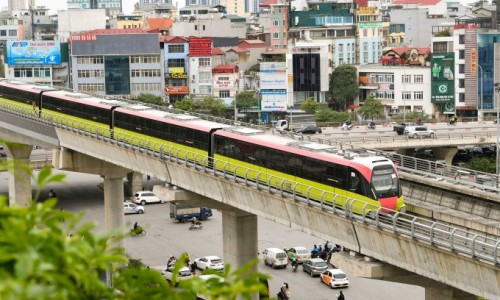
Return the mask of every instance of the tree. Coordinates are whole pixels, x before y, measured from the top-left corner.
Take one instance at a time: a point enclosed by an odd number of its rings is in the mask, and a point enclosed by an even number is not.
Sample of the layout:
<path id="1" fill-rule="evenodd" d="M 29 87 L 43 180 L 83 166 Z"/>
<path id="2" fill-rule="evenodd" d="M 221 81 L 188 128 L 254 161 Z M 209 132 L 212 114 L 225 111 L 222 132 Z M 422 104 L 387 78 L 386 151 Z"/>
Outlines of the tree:
<path id="1" fill-rule="evenodd" d="M 315 119 L 317 123 L 325 123 L 342 122 L 345 120 L 350 118 L 350 116 L 348 112 L 336 112 L 329 108 L 324 108 L 326 109 L 322 109 L 315 114 Z"/>
<path id="2" fill-rule="evenodd" d="M 179 101 L 176 101 L 173 105 L 174 108 L 179 110 L 190 111 L 190 112 L 194 111 L 194 105 L 192 100 L 186 97 Z"/>
<path id="3" fill-rule="evenodd" d="M 141 94 L 137 96 L 135 100 L 142 102 L 156 105 L 161 106 L 166 106 L 167 104 L 163 98 L 162 97 L 151 94 L 147 94 L 141 93 Z"/>
<path id="4" fill-rule="evenodd" d="M 235 98 L 237 108 L 244 111 L 250 108 L 259 106 L 258 105 L 258 101 L 256 97 L 255 98 L 255 93 L 251 91 L 245 91 L 238 93 Z"/>
<path id="5" fill-rule="evenodd" d="M 267 280 L 267 276 L 251 270 L 257 264 L 256 260 L 235 271 L 231 271 L 230 265 L 226 266 L 221 280 L 210 280 L 206 281 L 196 278 L 179 282 L 179 288 L 175 288 L 167 282 L 159 272 L 149 268 L 128 257 L 123 248 L 113 246 L 113 241 L 127 237 L 118 229 L 108 234 L 97 234 L 93 232 L 94 223 L 80 224 L 84 214 L 75 215 L 69 212 L 54 209 L 57 200 L 51 199 L 38 204 L 35 200 L 27 207 L 9 206 L 7 196 L 0 196 L 0 279 L 0 299 L 24 299 L 28 300 L 75 299 L 165 299 L 169 300 L 188 299 L 195 299 L 197 295 L 203 295 L 211 299 L 251 299 L 252 295 L 258 293 L 265 293 L 266 288 L 262 281 Z M 46 183 L 62 180 L 64 175 L 52 174 L 51 168 L 44 168 L 35 180 L 38 192 Z M 102 279 L 105 273 L 112 274 L 112 286 L 108 286 Z M 177 274 L 184 262 L 180 259 L 173 273 Z M 0 163 L 8 167 L 6 163 Z"/>
<path id="6" fill-rule="evenodd" d="M 226 104 L 219 98 L 215 98 L 211 96 L 206 96 L 201 99 L 195 100 L 194 103 L 195 110 L 199 111 L 203 113 L 210 113 L 210 114 L 215 116 L 224 117 L 226 112 L 227 108 Z"/>
<path id="7" fill-rule="evenodd" d="M 364 105 L 359 109 L 358 113 L 363 116 L 367 119 L 372 119 L 381 115 L 383 115 L 384 111 L 384 107 L 382 103 L 372 95 L 370 97 L 366 99 Z"/>
<path id="8" fill-rule="evenodd" d="M 312 98 L 309 98 L 301 104 L 300 108 L 304 111 L 309 114 L 314 114 L 318 111 L 320 107 L 319 103 L 317 103 L 315 99 L 311 97 Z"/>
<path id="9" fill-rule="evenodd" d="M 354 98 L 359 94 L 359 90 L 357 80 L 357 69 L 351 65 L 343 64 L 334 69 L 332 74 L 330 82 L 330 91 L 332 98 L 331 106 L 336 110 L 345 110 L 348 103 L 353 103 Z"/>
<path id="10" fill-rule="evenodd" d="M 465 168 L 478 171 L 483 172 L 494 174 L 496 173 L 496 163 L 495 159 L 486 157 L 482 157 L 474 156 L 465 164 Z"/>

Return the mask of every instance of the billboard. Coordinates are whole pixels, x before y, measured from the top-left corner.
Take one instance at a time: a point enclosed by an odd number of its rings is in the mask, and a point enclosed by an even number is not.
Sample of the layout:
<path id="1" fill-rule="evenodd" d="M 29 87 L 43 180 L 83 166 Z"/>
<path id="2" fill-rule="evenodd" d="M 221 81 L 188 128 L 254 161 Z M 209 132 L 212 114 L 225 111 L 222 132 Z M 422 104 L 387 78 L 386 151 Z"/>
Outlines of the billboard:
<path id="1" fill-rule="evenodd" d="M 206 38 L 190 37 L 189 40 L 189 56 L 192 57 L 204 57 L 211 56 L 212 54 L 212 39 L 210 38 Z"/>
<path id="2" fill-rule="evenodd" d="M 61 56 L 60 41 L 29 41 L 7 41 L 7 65 L 57 65 L 61 64 Z"/>
<path id="3" fill-rule="evenodd" d="M 264 112 L 283 112 L 287 111 L 287 90 L 260 90 L 261 98 L 261 110 Z"/>
<path id="4" fill-rule="evenodd" d="M 287 72 L 286 67 L 286 62 L 265 62 L 260 64 L 260 89 L 286 89 L 288 84 Z"/>
<path id="5" fill-rule="evenodd" d="M 432 54 L 431 65 L 431 103 L 455 103 L 454 88 L 454 53 L 450 52 L 440 52 Z"/>

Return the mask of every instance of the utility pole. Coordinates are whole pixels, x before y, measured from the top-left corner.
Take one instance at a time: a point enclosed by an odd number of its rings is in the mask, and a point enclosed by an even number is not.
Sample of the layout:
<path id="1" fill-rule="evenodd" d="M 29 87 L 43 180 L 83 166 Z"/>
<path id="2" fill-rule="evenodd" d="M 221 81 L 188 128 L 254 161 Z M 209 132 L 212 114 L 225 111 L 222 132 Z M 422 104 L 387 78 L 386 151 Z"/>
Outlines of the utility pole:
<path id="1" fill-rule="evenodd" d="M 35 33 L 34 16 L 35 4 L 35 0 L 29 0 L 29 7 L 31 22 L 31 40 L 34 41 L 35 39 Z"/>

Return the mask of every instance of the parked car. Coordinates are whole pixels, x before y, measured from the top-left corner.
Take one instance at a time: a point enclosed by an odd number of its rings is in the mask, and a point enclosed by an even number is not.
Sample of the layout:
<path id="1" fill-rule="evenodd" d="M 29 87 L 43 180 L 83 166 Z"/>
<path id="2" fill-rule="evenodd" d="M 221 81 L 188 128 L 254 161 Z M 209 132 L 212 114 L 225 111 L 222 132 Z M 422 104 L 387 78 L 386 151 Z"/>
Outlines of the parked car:
<path id="1" fill-rule="evenodd" d="M 153 193 L 154 192 L 148 191 L 138 191 L 134 196 L 134 202 L 138 204 L 144 205 L 148 203 L 162 203 L 162 200 Z"/>
<path id="2" fill-rule="evenodd" d="M 287 250 L 287 255 L 290 260 L 294 258 L 298 259 L 297 260 L 297 262 L 302 263 L 309 259 L 311 255 L 309 250 L 307 248 L 303 247 L 293 247 Z"/>
<path id="3" fill-rule="evenodd" d="M 320 274 L 320 278 L 321 282 L 326 284 L 332 288 L 348 287 L 349 285 L 349 281 L 346 274 L 341 270 L 336 268 L 332 269 L 329 269 Z"/>
<path id="4" fill-rule="evenodd" d="M 201 270 L 209 269 L 213 269 L 219 271 L 223 271 L 224 267 L 224 263 L 222 259 L 221 259 L 217 256 L 206 256 L 204 257 L 198 258 L 194 260 L 194 263 L 195 267 Z"/>
<path id="5" fill-rule="evenodd" d="M 270 266 L 274 269 L 278 268 L 279 267 L 286 268 L 286 267 L 288 263 L 288 258 L 287 254 L 284 250 L 277 248 L 267 248 L 267 249 L 263 251 L 263 256 L 264 264 Z"/>
<path id="6" fill-rule="evenodd" d="M 123 206 L 124 208 L 124 213 L 127 214 L 141 214 L 145 212 L 145 210 L 143 206 L 130 202 L 124 202 Z"/>
<path id="7" fill-rule="evenodd" d="M 404 130 L 404 134 L 410 137 L 416 138 L 429 137 L 434 138 L 435 134 L 435 132 L 434 131 L 429 129 L 425 126 L 406 126 Z"/>
<path id="8" fill-rule="evenodd" d="M 323 272 L 327 270 L 328 266 L 327 262 L 320 258 L 313 258 L 306 260 L 303 264 L 303 271 L 310 274 L 311 277 L 322 274 Z"/>
<path id="9" fill-rule="evenodd" d="M 194 275 L 188 267 L 182 267 L 178 272 L 177 276 L 177 280 L 179 281 L 183 280 L 188 279 L 194 276 Z M 171 281 L 173 276 L 174 265 L 162 271 L 161 274 L 165 277 L 167 281 Z"/>
<path id="10" fill-rule="evenodd" d="M 311 134 L 322 133 L 322 129 L 314 125 L 310 125 L 303 128 L 296 130 L 295 133 L 306 134 Z"/>

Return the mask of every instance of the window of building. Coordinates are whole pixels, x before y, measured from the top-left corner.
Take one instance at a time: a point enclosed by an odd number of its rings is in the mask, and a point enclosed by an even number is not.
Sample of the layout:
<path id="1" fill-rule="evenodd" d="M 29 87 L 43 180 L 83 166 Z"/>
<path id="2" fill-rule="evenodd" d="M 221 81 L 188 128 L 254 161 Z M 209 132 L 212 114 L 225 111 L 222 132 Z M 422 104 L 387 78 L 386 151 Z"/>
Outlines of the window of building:
<path id="1" fill-rule="evenodd" d="M 102 56 L 89 56 L 85 57 L 78 57 L 77 59 L 77 63 L 80 64 L 103 64 L 104 61 Z"/>
<path id="2" fill-rule="evenodd" d="M 168 45 L 168 52 L 171 53 L 184 53 L 184 44 L 171 44 L 173 45 Z"/>
<path id="3" fill-rule="evenodd" d="M 402 75 L 402 83 L 411 83 L 411 75 Z"/>
<path id="4" fill-rule="evenodd" d="M 459 44 L 463 45 L 464 43 L 465 45 L 465 35 L 459 35 Z"/>
<path id="5" fill-rule="evenodd" d="M 131 88 L 133 92 L 147 92 L 151 93 L 151 91 L 161 91 L 161 84 L 159 83 L 132 83 L 131 86 Z"/>
<path id="6" fill-rule="evenodd" d="M 464 59 L 465 57 L 465 50 L 459 50 L 459 59 Z"/>
<path id="7" fill-rule="evenodd" d="M 211 82 L 212 78 L 212 73 L 210 72 L 200 72 L 199 75 L 199 82 L 202 83 L 207 83 Z"/>
<path id="8" fill-rule="evenodd" d="M 212 89 L 211 86 L 206 86 L 200 85 L 202 86 L 199 86 L 200 91 L 198 92 L 201 94 L 210 94 L 212 93 Z"/>
<path id="9" fill-rule="evenodd" d="M 459 74 L 464 74 L 465 72 L 465 64 L 459 64 Z"/>
<path id="10" fill-rule="evenodd" d="M 274 32 L 273 35 L 274 40 L 275 39 L 279 39 L 280 33 L 278 32 Z"/>
<path id="11" fill-rule="evenodd" d="M 185 67 L 184 63 L 185 65 L 184 59 L 168 59 L 167 66 L 170 68 L 180 67 L 184 68 Z"/>
<path id="12" fill-rule="evenodd" d="M 423 100 L 423 91 L 415 91 L 413 97 L 414 95 L 414 99 L 417 100 Z"/>
<path id="13" fill-rule="evenodd" d="M 414 75 L 414 83 L 423 83 L 423 75 Z"/>
<path id="14" fill-rule="evenodd" d="M 465 93 L 459 93 L 459 102 L 463 103 L 464 101 L 465 103 Z"/>
<path id="15" fill-rule="evenodd" d="M 104 70 L 78 70 L 77 74 L 78 78 L 103 78 L 104 76 Z"/>
<path id="16" fill-rule="evenodd" d="M 131 63 L 159 63 L 160 61 L 159 56 L 131 56 Z"/>
<path id="17" fill-rule="evenodd" d="M 17 36 L 17 30 L 9 30 L 8 32 L 9 36 L 13 37 L 16 36 Z"/>
<path id="18" fill-rule="evenodd" d="M 104 84 L 102 83 L 90 83 L 88 84 L 78 84 L 78 90 L 84 92 L 91 93 L 100 92 L 104 92 Z"/>
<path id="19" fill-rule="evenodd" d="M 281 25 L 279 23 L 279 20 L 273 20 L 273 26 L 277 27 L 277 26 Z"/>
<path id="20" fill-rule="evenodd" d="M 211 65 L 210 60 L 210 58 L 199 58 L 199 66 L 209 66 Z"/>
<path id="21" fill-rule="evenodd" d="M 198 25 L 194 25 L 194 30 L 198 30 Z"/>
<path id="22" fill-rule="evenodd" d="M 343 44 L 339 44 L 338 47 L 338 51 L 339 53 L 343 53 L 344 49 Z"/>
<path id="23" fill-rule="evenodd" d="M 34 77 L 51 77 L 50 70 L 50 68 L 34 68 Z"/>
<path id="24" fill-rule="evenodd" d="M 408 91 L 403 91 L 402 94 L 402 99 L 405 100 L 411 100 L 411 96 L 412 92 Z"/>
<path id="25" fill-rule="evenodd" d="M 220 91 L 219 92 L 219 98 L 229 98 L 230 96 L 230 91 L 228 90 L 222 90 Z"/>
<path id="26" fill-rule="evenodd" d="M 458 80 L 459 82 L 459 88 L 465 88 L 465 79 L 460 79 Z"/>

